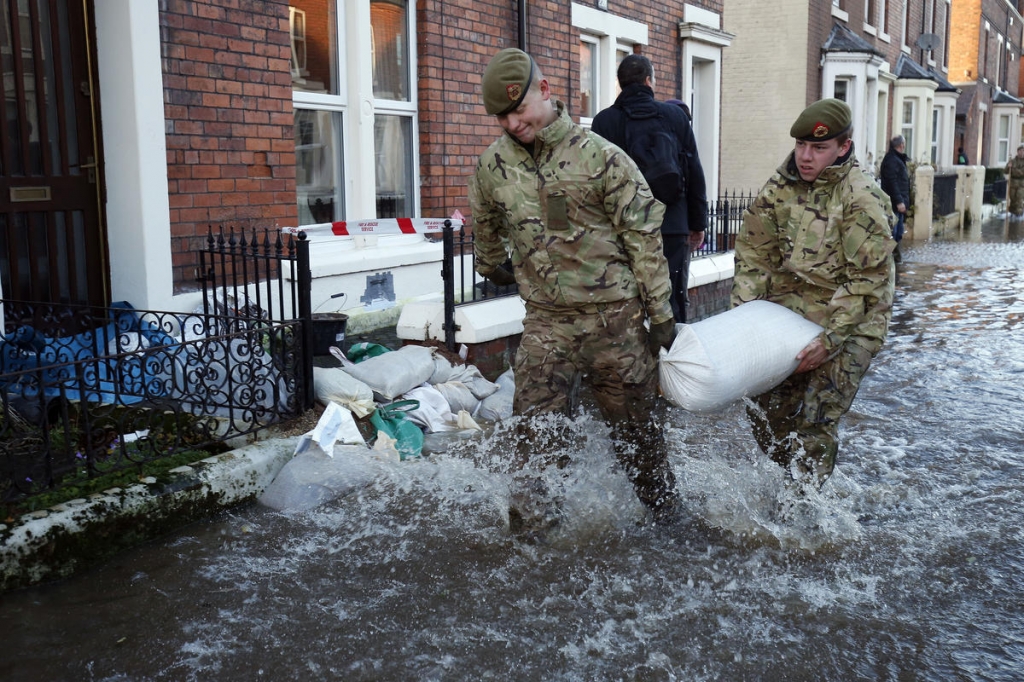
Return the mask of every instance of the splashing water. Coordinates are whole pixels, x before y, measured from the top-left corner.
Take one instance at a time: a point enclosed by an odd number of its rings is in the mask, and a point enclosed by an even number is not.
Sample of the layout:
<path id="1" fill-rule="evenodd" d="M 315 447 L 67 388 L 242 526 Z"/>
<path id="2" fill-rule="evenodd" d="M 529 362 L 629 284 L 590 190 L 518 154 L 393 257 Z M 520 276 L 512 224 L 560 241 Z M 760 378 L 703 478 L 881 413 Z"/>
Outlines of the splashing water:
<path id="1" fill-rule="evenodd" d="M 565 520 L 544 544 L 527 545 L 509 537 L 507 513 L 514 444 L 513 427 L 503 424 L 477 438 L 434 442 L 429 458 L 399 463 L 350 461 L 353 491 L 308 513 L 282 514 L 254 505 L 189 528 L 164 541 L 126 553 L 98 570 L 62 583 L 6 595 L 0 603 L 0 636 L 5 645 L 2 679 L 183 680 L 323 679 L 366 680 L 1017 680 L 1024 655 L 1021 585 L 1024 549 L 1019 513 L 1024 503 L 1024 403 L 1019 394 L 1024 366 L 1024 245 L 980 242 L 905 245 L 892 329 L 842 426 L 838 469 L 820 493 L 794 497 L 781 470 L 757 450 L 741 403 L 712 416 L 671 411 L 665 425 L 685 515 L 674 527 L 652 526 L 615 461 L 606 426 L 587 414 L 567 426 L 572 465 L 542 472 L 564 491 Z"/>

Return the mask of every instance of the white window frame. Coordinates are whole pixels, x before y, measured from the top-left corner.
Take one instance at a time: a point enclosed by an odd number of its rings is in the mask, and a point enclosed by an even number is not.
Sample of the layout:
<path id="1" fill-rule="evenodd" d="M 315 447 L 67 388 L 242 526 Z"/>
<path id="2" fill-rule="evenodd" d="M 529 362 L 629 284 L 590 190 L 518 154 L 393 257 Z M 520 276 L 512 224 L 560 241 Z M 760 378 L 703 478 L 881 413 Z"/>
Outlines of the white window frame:
<path id="1" fill-rule="evenodd" d="M 374 121 L 376 115 L 396 115 L 410 118 L 412 122 L 412 181 L 409 217 L 417 217 L 420 213 L 419 140 L 417 58 L 415 17 L 416 9 L 415 0 L 407 0 L 406 27 L 409 43 L 407 49 L 410 93 L 407 101 L 375 99 L 373 91 L 372 65 L 366 57 L 372 50 L 372 32 L 365 28 L 371 25 L 370 0 L 335 0 L 337 20 L 337 94 L 306 92 L 293 89 L 293 104 L 296 108 L 328 110 L 342 113 L 342 122 L 339 144 L 343 152 L 341 175 L 344 183 L 341 193 L 341 214 L 350 220 L 374 218 L 376 214 L 376 151 L 374 147 Z M 424 241 L 423 235 L 324 238 L 326 243 L 317 255 L 358 247 L 386 246 Z"/>
<path id="2" fill-rule="evenodd" d="M 629 52 L 635 44 L 648 45 L 648 25 L 574 2 L 571 6 L 571 24 L 579 33 L 580 41 L 585 37 L 596 42 L 597 60 L 595 79 L 594 110 L 599 111 L 612 105 L 619 91 L 616 76 L 617 52 L 624 48 Z M 593 118 L 580 116 L 579 121 L 582 126 L 589 128 Z"/>
<path id="3" fill-rule="evenodd" d="M 996 121 L 995 146 L 996 165 L 1001 166 L 1005 166 L 1008 162 L 1010 158 L 1010 152 L 1012 132 L 1012 116 L 1008 113 L 999 113 Z"/>

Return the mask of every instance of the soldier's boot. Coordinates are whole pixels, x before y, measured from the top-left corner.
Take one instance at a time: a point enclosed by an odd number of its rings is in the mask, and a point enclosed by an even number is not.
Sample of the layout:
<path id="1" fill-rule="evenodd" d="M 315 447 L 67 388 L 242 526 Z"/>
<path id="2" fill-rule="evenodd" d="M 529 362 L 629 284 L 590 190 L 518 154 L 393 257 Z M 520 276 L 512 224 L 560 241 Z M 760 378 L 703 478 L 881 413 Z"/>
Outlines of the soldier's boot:
<path id="1" fill-rule="evenodd" d="M 657 424 L 652 421 L 643 423 L 623 422 L 613 425 L 612 430 L 613 441 L 618 461 L 625 471 L 641 503 L 650 510 L 654 521 L 659 524 L 671 524 L 679 519 L 681 504 L 675 488 L 676 483 L 674 474 L 668 461 L 667 450 L 663 434 Z"/>
<path id="2" fill-rule="evenodd" d="M 518 475 L 513 481 L 510 487 L 509 526 L 511 533 L 521 540 L 531 543 L 543 542 L 549 532 L 558 526 L 561 521 L 562 515 L 560 500 L 553 494 L 543 479 L 534 475 Z"/>
<path id="3" fill-rule="evenodd" d="M 830 442 L 812 441 L 804 444 L 803 450 L 799 455 L 794 457 L 789 466 L 789 473 L 794 482 L 805 487 L 812 486 L 819 490 L 833 473 L 839 445 L 835 441 Z"/>

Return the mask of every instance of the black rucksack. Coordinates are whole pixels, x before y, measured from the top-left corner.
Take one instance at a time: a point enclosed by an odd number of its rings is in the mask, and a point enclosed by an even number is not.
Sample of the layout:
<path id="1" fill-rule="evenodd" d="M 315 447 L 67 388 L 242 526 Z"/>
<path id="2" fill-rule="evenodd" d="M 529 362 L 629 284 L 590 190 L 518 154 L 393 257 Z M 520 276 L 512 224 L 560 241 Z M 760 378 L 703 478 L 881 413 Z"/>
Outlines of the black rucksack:
<path id="1" fill-rule="evenodd" d="M 651 189 L 655 198 L 667 205 L 673 204 L 683 195 L 685 188 L 685 176 L 679 164 L 680 151 L 678 138 L 669 128 L 659 113 L 656 117 L 646 118 L 630 118 L 625 121 L 624 129 L 625 150 L 638 166 Z"/>

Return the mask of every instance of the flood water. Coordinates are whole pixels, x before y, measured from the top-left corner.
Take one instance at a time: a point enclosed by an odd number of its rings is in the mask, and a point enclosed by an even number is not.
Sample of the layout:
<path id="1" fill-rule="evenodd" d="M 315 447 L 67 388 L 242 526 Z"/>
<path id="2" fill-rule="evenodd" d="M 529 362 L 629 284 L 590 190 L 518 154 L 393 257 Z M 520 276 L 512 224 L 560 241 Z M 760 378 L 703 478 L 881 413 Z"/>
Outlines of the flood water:
<path id="1" fill-rule="evenodd" d="M 672 412 L 668 432 L 687 519 L 675 527 L 637 525 L 643 515 L 614 462 L 604 430 L 595 422 L 579 425 L 588 442 L 566 472 L 568 521 L 545 545 L 526 545 L 510 540 L 503 515 L 508 496 L 507 466 L 491 437 L 415 462 L 352 465 L 369 482 L 343 498 L 305 514 L 281 514 L 253 504 L 177 533 L 71 580 L 0 596 L 0 679 L 7 680 L 856 680 L 1020 680 L 1024 675 L 1024 390 L 1024 227 L 994 219 L 963 239 L 904 246 L 892 330 L 842 427 L 838 471 L 822 491 L 793 506 L 780 469 L 758 452 L 740 404 L 712 417 Z"/>

